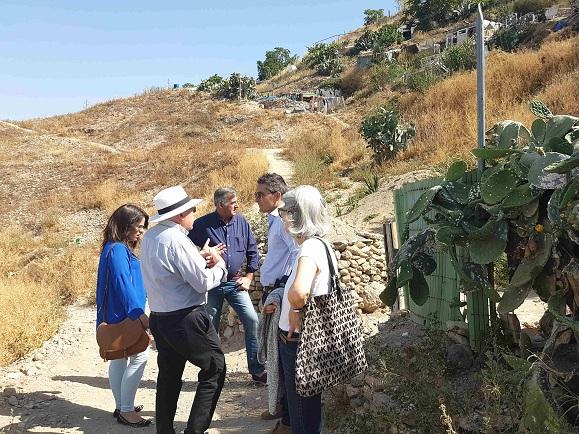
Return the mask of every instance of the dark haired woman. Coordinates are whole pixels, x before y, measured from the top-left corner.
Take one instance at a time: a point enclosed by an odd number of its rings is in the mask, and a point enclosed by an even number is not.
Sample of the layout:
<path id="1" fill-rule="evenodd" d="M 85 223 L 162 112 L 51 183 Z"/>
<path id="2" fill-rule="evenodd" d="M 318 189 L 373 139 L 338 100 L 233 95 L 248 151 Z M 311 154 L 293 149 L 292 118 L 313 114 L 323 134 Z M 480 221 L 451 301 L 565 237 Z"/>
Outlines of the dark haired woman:
<path id="1" fill-rule="evenodd" d="M 119 323 L 128 317 L 134 320 L 139 319 L 145 328 L 149 328 L 149 321 L 145 311 L 146 294 L 141 273 L 140 262 L 134 252 L 148 226 L 148 215 L 136 205 L 124 204 L 112 213 L 103 232 L 103 239 L 98 271 L 96 296 L 97 312 L 97 326 L 104 321 L 110 324 Z M 135 427 L 148 426 L 152 421 L 143 418 L 137 413 L 143 408 L 134 406 L 135 395 L 147 361 L 147 349 L 145 351 L 129 357 L 110 361 L 109 368 L 109 380 L 116 404 L 114 415 L 120 423 Z M 106 302 L 106 309 L 102 308 Z"/>

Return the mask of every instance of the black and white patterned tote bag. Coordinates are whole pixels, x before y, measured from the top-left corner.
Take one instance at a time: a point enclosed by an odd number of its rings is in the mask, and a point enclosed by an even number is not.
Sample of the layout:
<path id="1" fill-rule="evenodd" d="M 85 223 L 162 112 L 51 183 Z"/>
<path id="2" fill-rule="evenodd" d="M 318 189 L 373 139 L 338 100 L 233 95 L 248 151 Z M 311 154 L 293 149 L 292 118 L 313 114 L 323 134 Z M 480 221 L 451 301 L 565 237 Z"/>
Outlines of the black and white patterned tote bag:
<path id="1" fill-rule="evenodd" d="M 298 346 L 296 362 L 296 390 L 299 395 L 309 397 L 320 393 L 327 388 L 344 382 L 364 372 L 367 367 L 360 324 L 355 312 L 355 297 L 351 288 L 343 286 L 339 280 L 337 270 L 335 270 L 328 245 L 320 238 L 316 237 L 323 243 L 326 251 L 330 274 L 330 285 L 328 294 L 311 297 L 305 305 Z"/>

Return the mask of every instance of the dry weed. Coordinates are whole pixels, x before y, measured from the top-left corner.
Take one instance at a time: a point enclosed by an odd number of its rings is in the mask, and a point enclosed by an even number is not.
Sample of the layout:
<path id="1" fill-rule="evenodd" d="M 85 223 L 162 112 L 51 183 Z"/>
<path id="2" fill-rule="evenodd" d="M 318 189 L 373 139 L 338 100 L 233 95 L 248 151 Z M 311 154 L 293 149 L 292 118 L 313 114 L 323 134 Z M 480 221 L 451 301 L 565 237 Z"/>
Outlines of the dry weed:
<path id="1" fill-rule="evenodd" d="M 62 310 L 59 305 L 58 298 L 53 295 L 50 290 L 42 285 L 18 279 L 7 279 L 3 277 L 0 280 L 0 324 L 0 366 L 7 365 L 40 345 L 57 331 L 62 317 Z"/>
<path id="2" fill-rule="evenodd" d="M 500 120 L 513 119 L 529 124 L 533 118 L 527 107 L 530 100 L 536 97 L 543 98 L 557 113 L 564 109 L 571 114 L 577 114 L 577 89 L 573 85 L 579 63 L 579 36 L 568 40 L 547 42 L 537 51 L 530 51 L 514 54 L 494 52 L 489 57 L 487 67 L 487 122 L 489 126 Z M 401 98 L 401 103 L 405 116 L 417 124 L 417 135 L 409 149 L 385 168 L 390 169 L 403 162 L 419 163 L 426 167 L 441 166 L 453 159 L 460 158 L 475 162 L 470 150 L 476 146 L 476 80 L 475 71 L 456 75 L 435 85 L 421 97 L 414 95 Z"/>
<path id="3" fill-rule="evenodd" d="M 336 172 L 345 169 L 362 160 L 368 155 L 363 143 L 356 132 L 350 129 L 346 129 L 333 123 L 326 123 L 321 127 L 314 129 L 302 130 L 290 138 L 285 149 L 285 155 L 295 163 L 293 179 L 294 184 L 308 184 L 320 187 L 327 187 L 337 184 Z"/>

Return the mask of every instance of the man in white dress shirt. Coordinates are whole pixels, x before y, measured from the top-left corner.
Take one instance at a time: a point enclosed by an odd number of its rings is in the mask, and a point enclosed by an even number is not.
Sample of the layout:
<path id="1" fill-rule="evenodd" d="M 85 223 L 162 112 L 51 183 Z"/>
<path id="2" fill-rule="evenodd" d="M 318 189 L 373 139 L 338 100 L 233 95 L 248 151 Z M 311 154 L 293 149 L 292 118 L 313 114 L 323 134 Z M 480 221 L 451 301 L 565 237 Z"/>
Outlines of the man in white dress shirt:
<path id="1" fill-rule="evenodd" d="M 268 225 L 268 231 L 267 254 L 263 263 L 260 268 L 260 282 L 264 289 L 264 294 L 262 299 L 264 303 L 269 292 L 279 287 L 283 287 L 291 272 L 292 266 L 299 249 L 295 241 L 284 228 L 283 222 L 277 209 L 283 204 L 281 200 L 282 195 L 287 192 L 288 188 L 283 177 L 275 173 L 266 173 L 258 178 L 255 195 L 255 199 L 261 213 L 267 213 Z M 283 396 L 275 414 L 271 414 L 268 409 L 262 413 L 261 418 L 267 420 L 283 417 L 281 407 L 285 406 L 285 398 Z M 264 308 L 264 313 L 272 313 L 276 305 L 270 305 Z"/>
<path id="2" fill-rule="evenodd" d="M 206 311 L 207 291 L 219 285 L 227 276 L 226 267 L 219 248 L 209 248 L 207 243 L 200 252 L 187 235 L 193 224 L 196 205 L 202 200 L 189 198 L 182 186 L 174 186 L 163 190 L 155 196 L 154 203 L 158 213 L 148 221 L 159 223 L 145 234 L 141 248 L 142 273 L 151 311 L 150 326 L 158 352 L 158 372 L 156 396 L 156 433 L 161 434 L 175 434 L 173 424 L 182 383 L 182 374 L 187 361 L 202 369 L 198 375 L 198 383 L 185 434 L 204 434 L 209 426 L 224 383 L 226 369 L 225 360 L 217 334 Z"/>

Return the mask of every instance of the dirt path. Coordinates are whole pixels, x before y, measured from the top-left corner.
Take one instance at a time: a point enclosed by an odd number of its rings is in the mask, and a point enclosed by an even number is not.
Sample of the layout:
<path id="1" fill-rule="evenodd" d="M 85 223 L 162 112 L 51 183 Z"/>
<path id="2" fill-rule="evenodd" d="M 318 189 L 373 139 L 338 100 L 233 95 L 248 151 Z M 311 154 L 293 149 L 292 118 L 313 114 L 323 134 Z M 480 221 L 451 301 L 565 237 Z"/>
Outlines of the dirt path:
<path id="1" fill-rule="evenodd" d="M 155 432 L 154 425 L 148 428 L 132 430 L 116 422 L 110 414 L 115 405 L 108 384 L 107 364 L 100 359 L 94 336 L 95 308 L 76 306 L 68 310 L 68 319 L 62 326 L 58 334 L 24 359 L 0 371 L 0 381 L 3 391 L 3 397 L 0 401 L 0 433 L 40 432 L 45 433 L 102 433 Z M 274 424 L 259 419 L 259 415 L 267 405 L 267 389 L 250 381 L 247 372 L 244 346 L 238 341 L 223 342 L 228 371 L 225 385 L 209 433 L 265 433 Z M 136 403 L 144 405 L 143 416 L 154 417 L 154 405 L 157 371 L 155 350 L 150 350 L 150 357 L 137 396 Z M 180 397 L 176 420 L 177 432 L 184 430 L 196 387 L 197 369 L 188 364 L 184 376 L 184 386 Z"/>

